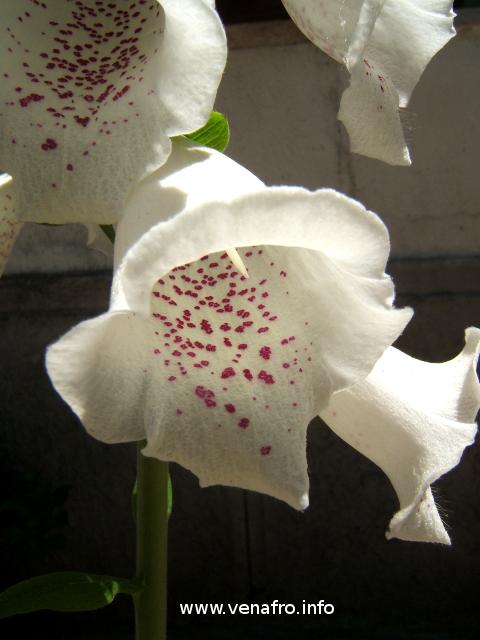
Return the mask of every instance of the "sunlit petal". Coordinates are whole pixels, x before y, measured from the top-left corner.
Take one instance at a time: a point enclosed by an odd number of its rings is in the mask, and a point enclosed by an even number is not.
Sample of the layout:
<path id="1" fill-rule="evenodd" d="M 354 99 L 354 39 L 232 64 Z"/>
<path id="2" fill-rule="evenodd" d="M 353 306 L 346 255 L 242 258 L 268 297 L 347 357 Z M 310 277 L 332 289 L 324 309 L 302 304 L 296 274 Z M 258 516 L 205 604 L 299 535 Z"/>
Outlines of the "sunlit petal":
<path id="1" fill-rule="evenodd" d="M 454 36 L 452 0 L 350 0 L 346 3 L 335 0 L 282 0 L 296 24 L 311 41 L 333 58 L 345 64 L 351 74 L 351 85 L 343 94 L 339 116 L 349 133 L 352 151 L 393 164 L 408 165 L 410 161 L 399 116 L 399 107 L 406 107 L 413 90 L 429 61 Z"/>
<path id="2" fill-rule="evenodd" d="M 351 151 L 371 157 L 377 158 L 394 165 L 410 165 L 410 155 L 404 137 L 403 130 L 398 111 L 398 95 L 395 88 L 378 66 L 364 58 L 351 70 L 350 85 L 344 92 L 341 99 L 338 117 L 344 124 L 349 134 Z"/>
<path id="3" fill-rule="evenodd" d="M 0 107 L 0 167 L 12 174 L 19 211 L 25 219 L 48 223 L 82 222 L 111 223 L 116 221 L 134 184 L 164 163 L 170 151 L 169 137 L 194 130 L 202 125 L 209 116 L 226 57 L 225 33 L 214 7 L 205 0 L 123 0 L 113 3 L 106 0 L 59 1 L 49 0 L 2 0 L 0 11 L 1 21 L 0 32 L 2 99 Z"/>
<path id="4" fill-rule="evenodd" d="M 110 312 L 79 325 L 49 349 L 47 364 L 53 383 L 93 436 L 110 443 L 147 437 L 145 454 L 178 462 L 195 473 L 203 485 L 221 484 L 238 486 L 270 494 L 302 510 L 308 503 L 308 478 L 305 454 L 306 429 L 309 421 L 326 405 L 332 392 L 350 385 L 365 377 L 386 347 L 395 340 L 411 316 L 411 311 L 392 308 L 393 286 L 384 272 L 389 246 L 386 231 L 379 219 L 358 203 L 329 189 L 313 192 L 289 187 L 267 188 L 240 166 L 214 151 L 178 144 L 169 163 L 137 188 L 117 229 L 116 268 Z M 224 248 L 235 247 L 249 274 L 248 280 L 235 268 Z M 228 183 L 236 192 L 225 198 Z"/>
<path id="5" fill-rule="evenodd" d="M 383 4 L 382 10 L 376 22 L 367 46 L 362 55 L 370 56 L 379 66 L 395 88 L 399 96 L 399 104 L 402 108 L 407 105 L 413 91 L 427 65 L 434 56 L 456 33 L 453 25 L 454 13 L 452 9 L 453 4 L 452 0 L 386 0 Z"/>
<path id="6" fill-rule="evenodd" d="M 458 464 L 464 448 L 472 443 L 476 432 L 475 418 L 480 406 L 480 388 L 475 369 L 479 351 L 480 330 L 471 328 L 466 331 L 466 344 L 462 352 L 454 359 L 441 364 L 434 364 L 417 360 L 394 348 L 388 348 L 365 381 L 347 390 L 334 394 L 327 409 L 320 415 L 339 436 L 379 466 L 386 473 L 397 493 L 400 503 L 400 511 L 392 519 L 387 537 L 407 540 L 449 543 L 449 538 L 433 500 L 430 485 L 442 475 Z"/>

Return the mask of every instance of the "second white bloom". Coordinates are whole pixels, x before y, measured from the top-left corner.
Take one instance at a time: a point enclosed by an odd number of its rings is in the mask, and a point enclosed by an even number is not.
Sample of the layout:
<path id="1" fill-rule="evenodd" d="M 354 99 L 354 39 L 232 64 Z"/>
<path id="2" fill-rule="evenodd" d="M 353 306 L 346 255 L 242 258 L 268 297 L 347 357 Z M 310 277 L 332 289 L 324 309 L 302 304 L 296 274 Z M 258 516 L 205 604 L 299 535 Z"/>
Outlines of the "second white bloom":
<path id="1" fill-rule="evenodd" d="M 410 165 L 410 155 L 405 141 L 398 109 L 407 106 L 413 90 L 429 61 L 455 34 L 451 0 L 349 0 L 342 2 L 335 0 L 282 0 L 291 17 L 310 40 L 333 58 L 346 65 L 350 73 L 350 85 L 342 97 L 338 117 L 344 124 L 348 132 L 352 151 L 396 165 Z"/>

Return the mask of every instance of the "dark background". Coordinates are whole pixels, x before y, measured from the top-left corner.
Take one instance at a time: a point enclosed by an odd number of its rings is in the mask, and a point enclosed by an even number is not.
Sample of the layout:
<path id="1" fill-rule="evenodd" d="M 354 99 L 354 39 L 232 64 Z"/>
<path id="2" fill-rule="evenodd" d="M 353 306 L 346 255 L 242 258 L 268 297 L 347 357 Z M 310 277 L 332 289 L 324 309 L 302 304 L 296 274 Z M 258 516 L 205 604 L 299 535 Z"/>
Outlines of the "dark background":
<path id="1" fill-rule="evenodd" d="M 472 639 L 478 629 L 478 577 L 480 573 L 480 450 L 478 445 L 468 448 L 460 465 L 436 484 L 436 495 L 452 537 L 453 547 L 384 540 L 384 532 L 397 506 L 395 494 L 382 472 L 318 422 L 310 425 L 308 451 L 311 482 L 310 507 L 303 515 L 269 497 L 236 489 L 217 487 L 201 490 L 193 475 L 173 464 L 174 506 L 170 524 L 169 583 L 169 627 L 172 640 L 195 637 L 222 638 L 358 638 Z M 80 570 L 127 577 L 134 573 L 134 529 L 130 496 L 135 474 L 135 445 L 105 445 L 90 438 L 60 398 L 53 391 L 43 366 L 44 348 L 81 319 L 94 316 L 107 308 L 110 275 L 91 274 L 12 276 L 0 280 L 0 396 L 3 400 L 0 451 L 1 460 L 0 543 L 2 588 L 29 576 L 55 570 Z M 480 318 L 480 259 L 396 261 L 388 269 L 396 280 L 399 305 L 412 304 L 417 314 L 400 340 L 400 346 L 417 357 L 438 361 L 453 357 L 462 346 L 463 329 Z M 114 605 L 96 613 L 74 614 L 37 613 L 0 622 L 0 638 L 35 632 L 35 638 L 131 638 L 134 630 L 130 599 L 121 596 Z M 270 602 L 275 599 L 285 603 L 317 602 L 321 598 L 336 605 L 331 617 L 259 618 L 240 616 L 208 619 L 180 617 L 179 602 Z"/>

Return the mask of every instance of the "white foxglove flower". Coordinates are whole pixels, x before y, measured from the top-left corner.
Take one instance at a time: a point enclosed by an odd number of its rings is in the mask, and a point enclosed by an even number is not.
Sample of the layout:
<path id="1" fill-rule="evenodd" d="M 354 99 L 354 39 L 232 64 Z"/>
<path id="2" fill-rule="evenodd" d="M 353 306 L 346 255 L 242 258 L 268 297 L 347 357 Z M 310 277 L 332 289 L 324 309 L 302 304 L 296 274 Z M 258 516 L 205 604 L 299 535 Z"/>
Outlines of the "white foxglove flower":
<path id="1" fill-rule="evenodd" d="M 220 153 L 177 142 L 168 163 L 137 187 L 117 228 L 116 263 L 110 310 L 100 317 L 81 323 L 48 349 L 47 366 L 54 385 L 94 437 L 109 443 L 148 439 L 144 454 L 178 462 L 195 473 L 203 486 L 215 484 L 233 485 L 270 494 L 301 510 L 308 504 L 308 478 L 305 452 L 307 423 L 327 406 L 332 393 L 363 380 L 386 348 L 397 338 L 412 315 L 409 309 L 393 309 L 393 285 L 384 271 L 389 249 L 388 235 L 381 220 L 358 203 L 331 190 L 308 191 L 290 187 L 266 188 L 256 177 Z"/>
<path id="2" fill-rule="evenodd" d="M 399 116 L 399 109 L 407 106 L 413 90 L 429 61 L 454 35 L 452 0 L 348 0 L 341 2 L 337 0 L 281 0 L 299 28 L 313 43 L 339 62 L 345 64 L 350 73 L 350 85 L 342 96 L 338 117 L 344 124 L 349 134 L 352 151 L 396 165 L 410 165 L 410 157 Z"/>
<path id="3" fill-rule="evenodd" d="M 334 394 L 321 416 L 335 433 L 379 466 L 388 476 L 399 497 L 400 509 L 391 521 L 388 538 L 449 544 L 450 540 L 435 505 L 430 487 L 435 480 L 458 464 L 464 448 L 472 443 L 476 432 L 475 418 L 480 406 L 480 388 L 475 369 L 479 353 L 480 333 L 478 329 L 471 328 L 466 330 L 466 345 L 462 352 L 452 360 L 438 365 L 414 359 L 392 347 L 386 350 L 364 382 Z"/>
<path id="4" fill-rule="evenodd" d="M 196 130 L 208 119 L 226 59 L 226 44 L 224 30 L 211 0 L 80 0 L 3 0 L 0 9 L 2 27 L 0 31 L 2 98 L 0 109 L 0 168 L 12 175 L 16 210 L 19 220 L 54 223 L 79 222 L 112 223 L 116 221 L 133 186 L 165 162 L 170 152 L 170 137 Z"/>

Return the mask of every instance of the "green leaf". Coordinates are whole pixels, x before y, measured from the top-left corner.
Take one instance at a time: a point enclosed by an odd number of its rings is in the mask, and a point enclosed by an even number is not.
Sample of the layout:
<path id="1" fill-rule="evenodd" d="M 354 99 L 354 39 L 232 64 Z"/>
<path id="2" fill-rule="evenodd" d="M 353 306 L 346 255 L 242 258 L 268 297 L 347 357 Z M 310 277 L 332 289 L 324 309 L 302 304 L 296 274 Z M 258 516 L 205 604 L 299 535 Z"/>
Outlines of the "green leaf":
<path id="1" fill-rule="evenodd" d="M 227 118 L 223 114 L 213 111 L 206 125 L 194 132 L 186 135 L 186 137 L 194 141 L 200 145 L 209 147 L 221 152 L 222 152 L 227 148 L 230 137 L 230 132 Z"/>
<path id="2" fill-rule="evenodd" d="M 141 585 L 131 580 L 107 576 L 75 572 L 59 572 L 35 577 L 19 583 L 0 593 L 0 618 L 46 609 L 57 611 L 83 611 L 101 608 L 111 603 L 117 594 L 122 593 L 133 595 L 141 589 Z"/>

